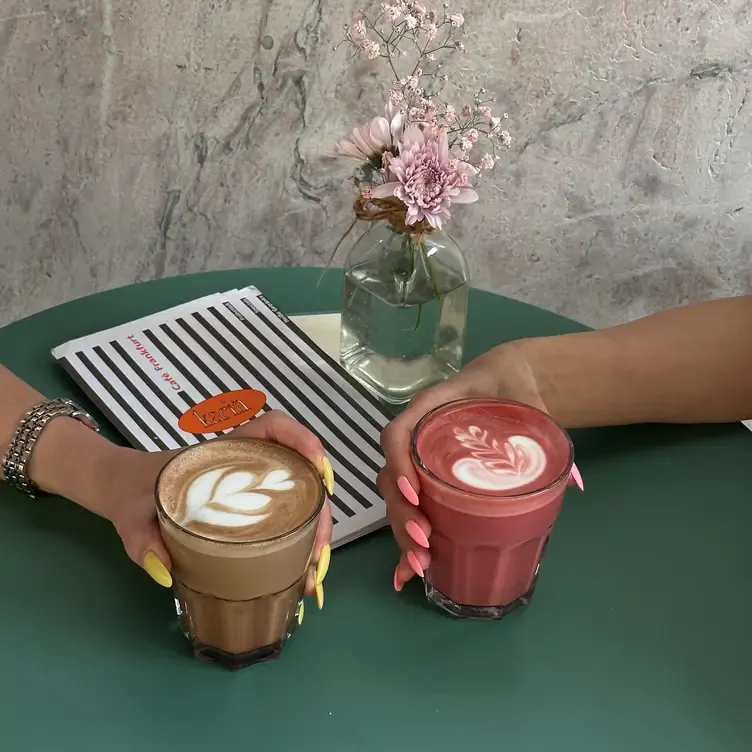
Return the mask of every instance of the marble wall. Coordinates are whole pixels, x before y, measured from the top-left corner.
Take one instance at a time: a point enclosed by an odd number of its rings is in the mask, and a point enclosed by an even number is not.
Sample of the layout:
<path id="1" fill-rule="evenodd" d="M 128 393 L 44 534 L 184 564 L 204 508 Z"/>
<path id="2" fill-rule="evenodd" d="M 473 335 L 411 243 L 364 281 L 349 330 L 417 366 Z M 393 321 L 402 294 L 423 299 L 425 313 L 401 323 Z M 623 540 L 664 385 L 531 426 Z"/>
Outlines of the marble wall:
<path id="1" fill-rule="evenodd" d="M 325 156 L 333 141 L 381 107 L 383 82 L 374 63 L 347 64 L 345 52 L 332 50 L 342 28 L 363 0 L 0 0 L 0 323 L 71 298 L 138 280 L 232 266 L 324 264 L 350 218 L 347 166 Z M 478 204 L 462 209 L 454 230 L 481 285 L 534 302 L 594 324 L 623 320 L 678 302 L 750 290 L 752 279 L 752 7 L 750 0 L 514 0 L 482 3 L 457 0 L 467 20 L 469 55 L 461 60 L 455 81 L 468 92 L 484 83 L 508 114 L 514 145 Z"/>

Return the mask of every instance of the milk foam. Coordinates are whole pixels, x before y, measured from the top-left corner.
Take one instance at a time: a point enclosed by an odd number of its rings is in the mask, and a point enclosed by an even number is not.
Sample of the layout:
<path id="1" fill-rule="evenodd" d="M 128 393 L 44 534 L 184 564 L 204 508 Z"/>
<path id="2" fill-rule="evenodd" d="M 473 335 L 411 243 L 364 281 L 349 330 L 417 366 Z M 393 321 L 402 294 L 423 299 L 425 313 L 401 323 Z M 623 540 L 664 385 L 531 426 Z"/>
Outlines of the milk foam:
<path id="1" fill-rule="evenodd" d="M 262 522 L 272 513 L 273 496 L 263 492 L 290 491 L 296 486 L 287 469 L 274 469 L 262 477 L 247 470 L 231 466 L 208 470 L 198 475 L 189 485 L 186 492 L 184 514 L 179 524 L 186 525 L 196 522 L 208 524 L 216 528 L 245 528 Z"/>
<path id="2" fill-rule="evenodd" d="M 469 451 L 469 456 L 462 457 L 453 464 L 451 471 L 455 478 L 466 486 L 489 491 L 507 491 L 530 484 L 544 473 L 547 463 L 546 453 L 538 442 L 528 436 L 514 435 L 501 441 L 489 437 L 488 431 L 472 425 L 462 428 L 458 427 L 454 428 L 454 436 L 461 445 Z"/>

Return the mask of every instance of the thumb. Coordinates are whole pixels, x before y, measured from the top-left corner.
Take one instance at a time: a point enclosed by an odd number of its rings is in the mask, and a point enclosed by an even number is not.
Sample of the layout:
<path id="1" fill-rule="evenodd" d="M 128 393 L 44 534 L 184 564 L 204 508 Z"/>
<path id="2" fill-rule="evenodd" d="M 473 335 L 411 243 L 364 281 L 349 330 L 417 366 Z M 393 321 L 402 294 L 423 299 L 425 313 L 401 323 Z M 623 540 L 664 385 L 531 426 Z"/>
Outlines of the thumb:
<path id="1" fill-rule="evenodd" d="M 417 492 L 419 488 L 418 479 L 411 457 L 411 442 L 412 430 L 421 416 L 415 408 L 409 408 L 386 426 L 382 433 L 381 442 L 385 458 L 388 475 L 401 485 L 402 477 Z"/>
<path id="2" fill-rule="evenodd" d="M 128 555 L 133 561 L 144 569 L 155 582 L 164 587 L 171 587 L 172 583 L 171 568 L 171 559 L 161 536 L 157 520 L 151 520 L 140 527 L 122 530 L 118 530 Z"/>
<path id="3" fill-rule="evenodd" d="M 401 491 L 405 493 L 403 477 L 416 493 L 419 489 L 419 480 L 412 461 L 411 445 L 413 429 L 426 414 L 436 407 L 451 400 L 454 396 L 441 385 L 419 394 L 412 401 L 409 407 L 383 429 L 381 442 L 390 476 L 396 480 Z"/>

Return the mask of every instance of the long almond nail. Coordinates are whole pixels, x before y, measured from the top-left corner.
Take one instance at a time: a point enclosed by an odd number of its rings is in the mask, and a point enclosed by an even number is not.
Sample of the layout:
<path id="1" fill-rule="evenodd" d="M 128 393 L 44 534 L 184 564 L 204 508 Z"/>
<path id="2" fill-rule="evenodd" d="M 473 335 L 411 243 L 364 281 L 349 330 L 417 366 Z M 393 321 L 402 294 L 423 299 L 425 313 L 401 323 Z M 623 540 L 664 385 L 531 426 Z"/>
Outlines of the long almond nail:
<path id="1" fill-rule="evenodd" d="M 301 625 L 303 621 L 304 617 L 305 607 L 305 602 L 301 601 L 298 614 L 298 625 Z"/>
<path id="2" fill-rule="evenodd" d="M 424 578 L 424 571 L 414 552 L 409 551 L 406 556 L 408 562 L 413 570 L 419 577 Z"/>
<path id="3" fill-rule="evenodd" d="M 156 582 L 160 585 L 168 588 L 172 586 L 172 578 L 170 573 L 154 551 L 149 551 L 145 556 L 143 562 L 143 568 L 152 578 Z"/>
<path id="4" fill-rule="evenodd" d="M 324 603 L 324 589 L 322 584 L 318 583 L 315 585 L 315 589 L 317 604 L 319 610 L 323 609 Z"/>
<path id="5" fill-rule="evenodd" d="M 316 570 L 315 579 L 316 584 L 322 584 L 328 572 L 330 563 L 331 551 L 330 545 L 326 544 L 322 549 L 319 558 Z"/>
<path id="6" fill-rule="evenodd" d="M 324 457 L 322 461 L 323 469 L 323 480 L 329 497 L 333 497 L 335 490 L 335 479 L 334 472 L 328 457 Z"/>
<path id="7" fill-rule="evenodd" d="M 403 585 L 399 577 L 399 565 L 395 570 L 393 580 L 393 587 L 396 592 L 401 592 Z"/>
<path id="8" fill-rule="evenodd" d="M 570 474 L 575 483 L 581 491 L 584 491 L 584 485 L 582 477 L 580 472 L 576 465 L 577 464 L 573 464 Z"/>
<path id="9" fill-rule="evenodd" d="M 423 531 L 420 527 L 414 520 L 411 520 L 406 523 L 405 528 L 409 536 L 419 545 L 427 549 L 429 548 L 429 543 L 428 539 Z"/>
<path id="10" fill-rule="evenodd" d="M 415 490 L 405 476 L 401 476 L 397 482 L 398 487 L 405 499 L 414 506 L 419 506 L 419 498 Z"/>

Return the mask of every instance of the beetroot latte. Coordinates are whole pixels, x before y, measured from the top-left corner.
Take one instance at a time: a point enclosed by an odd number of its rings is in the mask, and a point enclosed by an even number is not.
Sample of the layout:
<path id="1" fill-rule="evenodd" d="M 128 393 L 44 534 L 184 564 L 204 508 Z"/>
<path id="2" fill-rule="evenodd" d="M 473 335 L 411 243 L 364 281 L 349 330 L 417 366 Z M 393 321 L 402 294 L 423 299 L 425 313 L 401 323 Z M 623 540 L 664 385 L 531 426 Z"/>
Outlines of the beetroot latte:
<path id="1" fill-rule="evenodd" d="M 459 617 L 499 618 L 531 600 L 543 552 L 559 512 L 573 464 L 573 446 L 567 434 L 550 417 L 535 408 L 512 402 L 489 400 L 464 400 L 441 406 L 424 417 L 413 432 L 412 455 L 420 480 L 420 507 L 431 523 L 431 565 L 425 579 L 427 597 L 439 606 Z"/>

